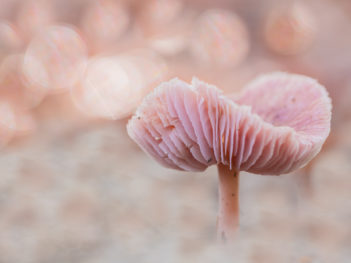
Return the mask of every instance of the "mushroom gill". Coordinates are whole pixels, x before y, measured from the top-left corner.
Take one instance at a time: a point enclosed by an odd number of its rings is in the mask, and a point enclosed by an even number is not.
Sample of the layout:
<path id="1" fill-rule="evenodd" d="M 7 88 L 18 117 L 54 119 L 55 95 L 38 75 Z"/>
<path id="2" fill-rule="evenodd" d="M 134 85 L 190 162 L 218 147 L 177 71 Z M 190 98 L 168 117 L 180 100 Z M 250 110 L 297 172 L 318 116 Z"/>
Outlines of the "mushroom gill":
<path id="1" fill-rule="evenodd" d="M 129 135 L 136 141 L 138 145 L 164 166 L 185 171 L 201 171 L 214 164 L 222 164 L 228 166 L 232 170 L 263 174 L 281 174 L 290 172 L 303 166 L 319 152 L 330 131 L 331 107 L 331 102 L 325 88 L 309 77 L 284 73 L 271 73 L 258 78 L 248 85 L 236 99 L 232 100 L 223 95 L 219 89 L 194 78 L 191 84 L 175 79 L 163 83 L 144 99 L 136 113 L 129 122 L 127 127 Z"/>

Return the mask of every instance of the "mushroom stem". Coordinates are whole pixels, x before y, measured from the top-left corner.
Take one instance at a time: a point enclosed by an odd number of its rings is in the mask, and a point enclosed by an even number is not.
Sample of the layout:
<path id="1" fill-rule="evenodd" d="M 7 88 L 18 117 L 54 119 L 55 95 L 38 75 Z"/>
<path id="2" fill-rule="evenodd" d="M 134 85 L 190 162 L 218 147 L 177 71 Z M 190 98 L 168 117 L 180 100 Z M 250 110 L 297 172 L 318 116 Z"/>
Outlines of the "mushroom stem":
<path id="1" fill-rule="evenodd" d="M 298 175 L 297 178 L 300 189 L 303 199 L 309 199 L 313 197 L 313 184 L 311 175 L 312 169 L 311 170 L 313 162 L 312 160 L 306 167 L 304 167 Z"/>
<path id="2" fill-rule="evenodd" d="M 233 169 L 231 170 L 228 166 L 221 164 L 218 165 L 219 181 L 219 208 L 217 222 L 217 239 L 224 242 L 229 241 L 234 239 L 237 230 L 239 225 L 239 172 Z"/>

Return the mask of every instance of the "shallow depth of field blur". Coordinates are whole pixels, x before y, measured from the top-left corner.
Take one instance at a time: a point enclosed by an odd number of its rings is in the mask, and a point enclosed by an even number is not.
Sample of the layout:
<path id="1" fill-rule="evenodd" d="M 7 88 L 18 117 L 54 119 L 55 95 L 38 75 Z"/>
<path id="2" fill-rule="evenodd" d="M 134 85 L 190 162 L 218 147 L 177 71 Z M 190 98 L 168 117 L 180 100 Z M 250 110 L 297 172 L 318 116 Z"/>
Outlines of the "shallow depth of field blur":
<path id="1" fill-rule="evenodd" d="M 311 0 L 307 1 L 269 0 L 54 0 L 0 0 L 0 263 L 104 262 L 249 262 L 290 263 L 351 262 L 351 2 L 347 0 Z M 203 173 L 186 173 L 163 168 L 143 152 L 127 135 L 125 125 L 140 101 L 161 82 L 176 77 L 188 81 L 195 76 L 222 89 L 225 94 L 237 93 L 255 76 L 272 71 L 284 71 L 302 74 L 315 78 L 326 87 L 333 101 L 332 131 L 320 154 L 306 167 L 292 174 L 280 176 L 262 176 L 242 173 L 240 184 L 240 228 L 237 241 L 228 251 L 215 246 L 215 230 L 217 206 L 217 170 L 212 166 Z"/>

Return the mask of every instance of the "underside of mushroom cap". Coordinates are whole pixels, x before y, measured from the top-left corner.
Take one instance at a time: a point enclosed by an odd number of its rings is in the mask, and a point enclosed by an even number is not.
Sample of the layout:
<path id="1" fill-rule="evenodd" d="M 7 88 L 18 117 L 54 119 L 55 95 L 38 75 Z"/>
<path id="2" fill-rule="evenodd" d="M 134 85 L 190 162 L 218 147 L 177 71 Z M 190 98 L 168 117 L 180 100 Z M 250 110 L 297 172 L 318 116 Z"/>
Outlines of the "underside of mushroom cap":
<path id="1" fill-rule="evenodd" d="M 147 96 L 139 107 L 136 113 L 129 122 L 127 127 L 129 135 L 136 141 L 138 145 L 164 166 L 185 171 L 204 171 L 208 166 L 221 163 L 228 166 L 232 169 L 262 174 L 281 174 L 290 172 L 304 165 L 318 153 L 330 131 L 331 102 L 325 89 L 314 80 L 304 76 L 281 73 L 274 73 L 260 77 L 245 88 L 241 95 L 234 101 L 226 97 L 215 87 L 195 79 L 189 84 L 180 80 L 176 79 L 163 83 Z"/>

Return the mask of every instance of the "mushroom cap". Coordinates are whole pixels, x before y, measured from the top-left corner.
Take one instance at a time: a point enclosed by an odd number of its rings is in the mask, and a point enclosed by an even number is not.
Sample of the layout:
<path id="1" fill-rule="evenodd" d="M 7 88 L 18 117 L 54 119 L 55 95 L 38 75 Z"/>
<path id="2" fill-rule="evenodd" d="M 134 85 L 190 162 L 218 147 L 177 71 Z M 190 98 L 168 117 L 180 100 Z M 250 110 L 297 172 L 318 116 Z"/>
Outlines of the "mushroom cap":
<path id="1" fill-rule="evenodd" d="M 330 131 L 331 109 L 331 101 L 325 88 L 309 77 L 284 73 L 271 73 L 258 78 L 248 85 L 236 99 L 232 100 L 223 95 L 219 89 L 194 78 L 191 84 L 175 79 L 163 83 L 145 98 L 135 114 L 128 123 L 127 128 L 130 137 L 135 140 L 140 147 L 164 166 L 185 171 L 204 171 L 208 166 L 221 163 L 228 166 L 232 169 L 247 171 L 252 173 L 276 175 L 290 172 L 303 166 L 319 152 Z"/>

